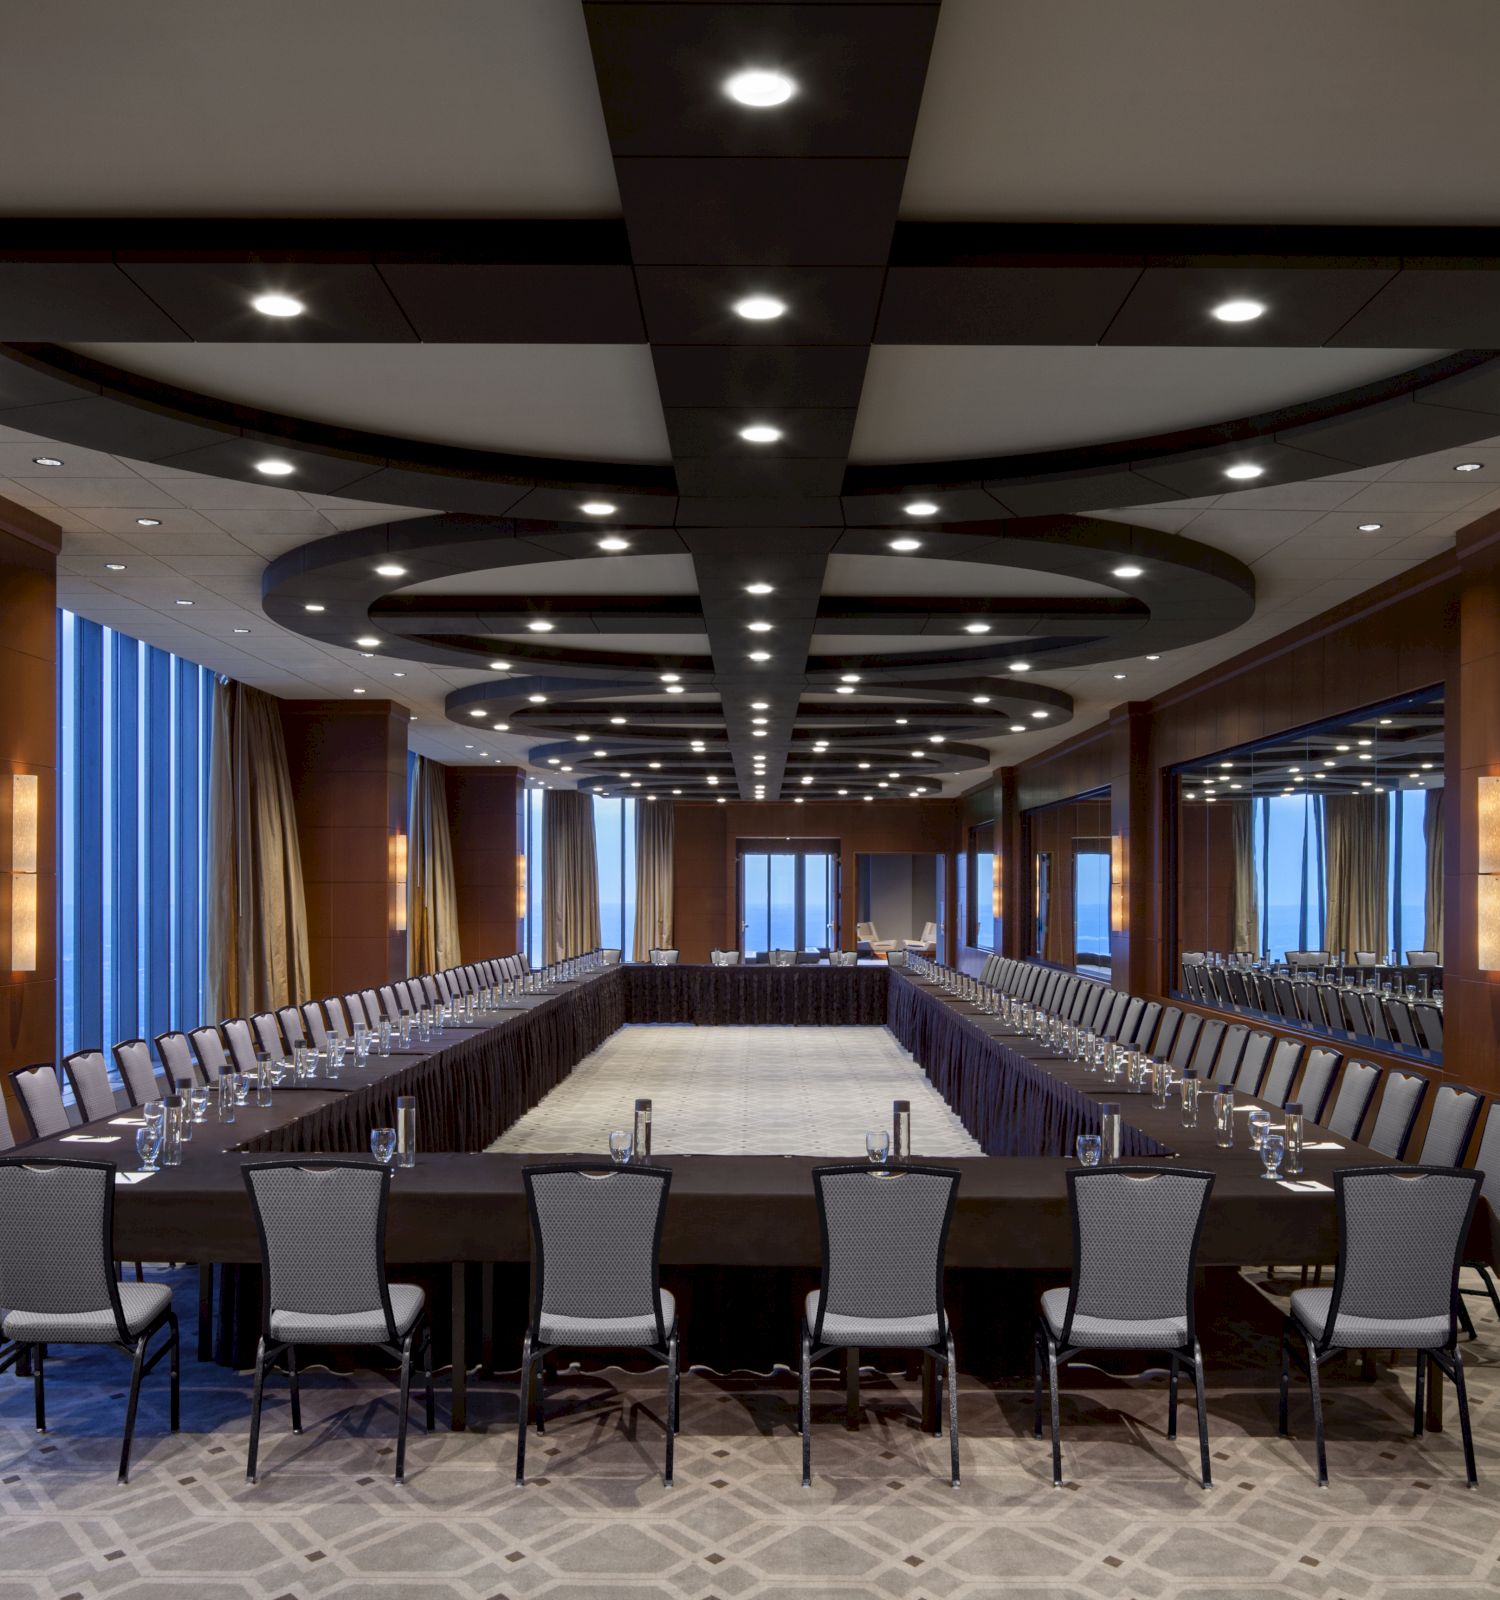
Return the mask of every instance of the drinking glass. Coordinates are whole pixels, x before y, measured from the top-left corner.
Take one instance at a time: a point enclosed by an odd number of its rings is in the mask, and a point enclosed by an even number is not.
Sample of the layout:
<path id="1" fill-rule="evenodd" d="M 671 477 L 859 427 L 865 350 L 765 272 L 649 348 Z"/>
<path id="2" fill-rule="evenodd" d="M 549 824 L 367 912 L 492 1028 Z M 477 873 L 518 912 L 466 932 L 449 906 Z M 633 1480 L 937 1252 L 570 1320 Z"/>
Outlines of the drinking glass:
<path id="1" fill-rule="evenodd" d="M 1234 1140 L 1233 1094 L 1222 1090 L 1214 1095 L 1214 1108 L 1216 1139 L 1216 1145 L 1221 1148 L 1232 1148 Z"/>
<path id="2" fill-rule="evenodd" d="M 140 1170 L 148 1173 L 158 1171 L 157 1162 L 162 1143 L 162 1122 L 158 1120 L 138 1129 L 136 1135 L 136 1148 L 142 1164 Z"/>
<path id="3" fill-rule="evenodd" d="M 370 1130 L 370 1148 L 372 1156 L 383 1165 L 390 1166 L 394 1160 L 397 1144 L 397 1135 L 395 1127 L 380 1127 Z"/>
<path id="4" fill-rule="evenodd" d="M 160 1130 L 165 1114 L 165 1103 L 158 1099 L 144 1102 L 140 1110 L 147 1126 L 155 1126 Z"/>
<path id="5" fill-rule="evenodd" d="M 236 1072 L 231 1075 L 234 1098 L 237 1106 L 247 1105 L 250 1086 L 250 1080 L 246 1074 Z"/>
<path id="6" fill-rule="evenodd" d="M 193 1123 L 201 1123 L 207 1120 L 210 1096 L 209 1091 L 206 1087 L 196 1086 L 189 1090 L 189 1100 L 191 1119 Z"/>
<path id="7" fill-rule="evenodd" d="M 1270 1113 L 1262 1109 L 1258 1108 L 1249 1113 L 1247 1119 L 1252 1149 L 1259 1151 L 1271 1120 Z"/>
<path id="8" fill-rule="evenodd" d="M 1103 1147 L 1101 1136 L 1096 1134 L 1077 1135 L 1075 1147 L 1078 1162 L 1087 1169 L 1101 1165 Z"/>
<path id="9" fill-rule="evenodd" d="M 346 1043 L 341 1039 L 330 1039 L 328 1054 L 328 1061 L 327 1074 L 330 1079 L 336 1079 L 340 1076 L 346 1052 Z"/>
<path id="10" fill-rule="evenodd" d="M 619 1166 L 630 1162 L 632 1151 L 632 1138 L 629 1130 L 617 1129 L 610 1132 L 608 1138 L 609 1150 L 612 1161 Z"/>
<path id="11" fill-rule="evenodd" d="M 1266 1133 L 1263 1137 L 1260 1148 L 1260 1153 L 1265 1169 L 1262 1176 L 1267 1179 L 1276 1180 L 1280 1175 L 1279 1170 L 1284 1154 L 1285 1144 L 1282 1134 Z"/>
<path id="12" fill-rule="evenodd" d="M 874 1164 L 884 1164 L 889 1158 L 890 1134 L 885 1130 L 872 1130 L 865 1133 L 865 1146 L 868 1159 Z"/>

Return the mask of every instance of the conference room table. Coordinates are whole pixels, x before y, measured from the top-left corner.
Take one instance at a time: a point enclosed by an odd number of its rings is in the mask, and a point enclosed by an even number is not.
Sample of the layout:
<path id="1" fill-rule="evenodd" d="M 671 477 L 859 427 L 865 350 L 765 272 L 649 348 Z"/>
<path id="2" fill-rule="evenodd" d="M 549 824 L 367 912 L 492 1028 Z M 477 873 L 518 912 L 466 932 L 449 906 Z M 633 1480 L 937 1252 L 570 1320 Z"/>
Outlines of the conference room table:
<path id="1" fill-rule="evenodd" d="M 180 1164 L 136 1181 L 131 1112 L 25 1145 L 21 1153 L 116 1161 L 123 1173 L 116 1189 L 115 1246 L 119 1260 L 172 1260 L 200 1264 L 200 1356 L 246 1365 L 259 1330 L 259 1244 L 240 1169 L 249 1161 L 301 1155 L 366 1155 L 371 1127 L 394 1125 L 397 1096 L 417 1101 L 417 1162 L 394 1170 L 385 1249 L 394 1274 L 427 1283 L 436 1349 L 452 1366 L 452 1427 L 467 1426 L 469 1368 L 509 1367 L 527 1316 L 530 1239 L 521 1170 L 539 1157 L 485 1149 L 618 1028 L 633 1022 L 889 1025 L 986 1153 L 942 1162 L 962 1173 L 947 1249 L 949 1310 L 967 1369 L 983 1373 L 995 1326 L 1008 1322 L 1030 1340 L 1034 1275 L 1065 1282 L 1074 1256 L 1065 1177 L 1077 1133 L 1098 1131 L 1102 1102 L 1118 1101 L 1125 1116 L 1125 1158 L 1207 1170 L 1216 1176 L 1199 1249 L 1202 1267 L 1332 1264 L 1338 1247 L 1331 1173 L 1340 1166 L 1378 1164 L 1386 1159 L 1358 1145 L 1306 1152 L 1304 1178 L 1326 1187 L 1295 1191 L 1263 1177 L 1240 1113 L 1231 1150 L 1218 1148 L 1206 1095 L 1195 1128 L 1183 1128 L 1178 1106 L 1158 1110 L 927 981 L 890 967 L 656 967 L 626 964 L 595 971 L 465 1027 L 454 1027 L 329 1080 L 276 1087 L 271 1106 L 240 1105 L 234 1122 L 196 1123 Z M 664 1283 L 679 1297 L 687 1359 L 722 1370 L 793 1360 L 801 1295 L 817 1286 L 822 1247 L 810 1173 L 830 1157 L 672 1153 L 651 1158 L 674 1174 L 660 1248 Z M 1489 1208 L 1481 1206 L 1470 1251 L 1493 1261 Z M 913 1159 L 922 1159 L 920 1100 L 912 1129 Z M 607 1130 L 601 1127 L 597 1150 L 555 1154 L 605 1158 Z M 220 1269 L 210 1301 L 206 1266 Z M 876 1126 L 890 1115 L 884 1106 L 869 1108 Z M 1309 1127 L 1309 1143 L 1332 1138 Z"/>

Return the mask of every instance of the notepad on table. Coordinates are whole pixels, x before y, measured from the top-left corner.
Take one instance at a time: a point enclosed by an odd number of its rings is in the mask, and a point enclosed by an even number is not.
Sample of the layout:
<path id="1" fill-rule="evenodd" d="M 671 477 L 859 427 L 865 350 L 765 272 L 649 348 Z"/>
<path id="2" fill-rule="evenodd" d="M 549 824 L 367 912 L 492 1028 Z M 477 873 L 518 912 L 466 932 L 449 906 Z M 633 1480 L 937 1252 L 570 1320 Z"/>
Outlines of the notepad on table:
<path id="1" fill-rule="evenodd" d="M 79 1142 L 93 1144 L 115 1143 L 120 1141 L 121 1135 L 93 1135 L 77 1133 L 63 1136 L 61 1142 Z"/>
<path id="2" fill-rule="evenodd" d="M 1333 1193 L 1331 1186 L 1312 1179 L 1296 1180 L 1278 1179 L 1280 1187 L 1295 1193 Z"/>

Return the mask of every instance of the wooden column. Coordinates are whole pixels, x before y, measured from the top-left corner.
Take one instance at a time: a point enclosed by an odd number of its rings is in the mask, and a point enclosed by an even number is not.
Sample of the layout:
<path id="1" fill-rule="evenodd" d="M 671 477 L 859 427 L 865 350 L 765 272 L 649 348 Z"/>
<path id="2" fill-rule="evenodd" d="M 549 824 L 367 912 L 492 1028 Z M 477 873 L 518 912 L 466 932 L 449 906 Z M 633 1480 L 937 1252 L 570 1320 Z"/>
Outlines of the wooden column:
<path id="1" fill-rule="evenodd" d="M 518 952 L 520 923 L 524 915 L 524 774 L 516 767 L 454 766 L 445 769 L 461 952 L 467 962 Z"/>
<path id="2" fill-rule="evenodd" d="M 1110 778 L 1112 870 L 1111 943 L 1113 985 L 1132 994 L 1156 993 L 1160 988 L 1160 925 L 1161 859 L 1158 779 L 1152 747 L 1150 706 L 1134 701 L 1116 708 L 1110 715 L 1111 760 Z"/>
<path id="3" fill-rule="evenodd" d="M 30 511 L 0 499 L 0 737 L 0 1070 L 55 1059 L 57 1018 L 56 837 L 57 600 L 56 571 L 59 529 Z M 17 775 L 36 778 L 35 869 L 19 876 L 17 869 L 33 863 L 14 859 L 13 804 L 18 792 L 13 780 Z M 16 969 L 12 914 L 16 896 L 36 905 L 35 956 Z M 18 1108 L 11 1105 L 9 1079 L 2 1079 L 12 1128 L 23 1126 Z"/>
<path id="4" fill-rule="evenodd" d="M 318 997 L 388 982 L 406 975 L 405 882 L 399 875 L 395 839 L 406 830 L 407 710 L 392 701 L 283 700 L 281 712 L 296 808 L 307 907 L 311 982 Z"/>

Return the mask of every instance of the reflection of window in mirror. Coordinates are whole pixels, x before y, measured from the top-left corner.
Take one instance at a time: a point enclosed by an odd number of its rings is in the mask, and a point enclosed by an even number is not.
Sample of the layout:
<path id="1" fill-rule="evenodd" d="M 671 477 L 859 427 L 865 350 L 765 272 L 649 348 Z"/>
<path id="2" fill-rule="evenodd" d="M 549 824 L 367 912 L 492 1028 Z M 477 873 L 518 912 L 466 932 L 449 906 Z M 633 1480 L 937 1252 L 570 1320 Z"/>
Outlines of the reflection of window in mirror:
<path id="1" fill-rule="evenodd" d="M 1079 839 L 1074 841 L 1074 900 L 1075 964 L 1081 969 L 1109 968 L 1110 963 L 1111 867 L 1110 841 L 1106 839 Z"/>
<path id="2" fill-rule="evenodd" d="M 1047 943 L 1047 934 L 1050 912 L 1051 876 L 1051 852 L 1038 852 L 1035 857 L 1035 942 L 1033 954 L 1039 957 L 1044 955 Z"/>

